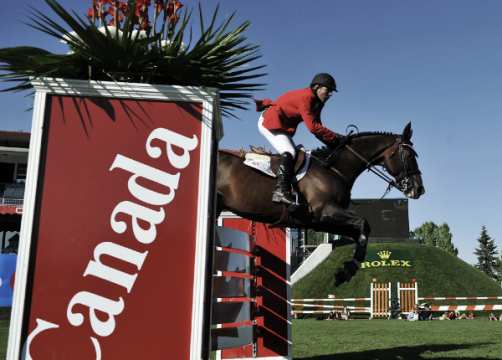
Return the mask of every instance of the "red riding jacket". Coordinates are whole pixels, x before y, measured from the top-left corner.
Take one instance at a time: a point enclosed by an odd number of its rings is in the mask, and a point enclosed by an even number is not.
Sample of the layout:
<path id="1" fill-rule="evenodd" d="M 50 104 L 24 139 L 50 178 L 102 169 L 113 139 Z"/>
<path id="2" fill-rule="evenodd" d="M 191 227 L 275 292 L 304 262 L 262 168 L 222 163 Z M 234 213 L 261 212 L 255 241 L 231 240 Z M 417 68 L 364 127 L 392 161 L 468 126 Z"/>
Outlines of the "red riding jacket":
<path id="1" fill-rule="evenodd" d="M 318 139 L 327 144 L 331 143 L 337 136 L 336 133 L 323 126 L 320 115 L 323 105 L 315 95 L 310 88 L 304 88 L 287 92 L 280 96 L 275 102 L 270 99 L 259 100 L 255 100 L 257 111 L 262 111 L 266 109 L 263 115 L 264 119 L 263 126 L 269 130 L 282 131 L 292 136 L 295 134 L 298 124 L 303 121 L 311 133 L 315 135 Z"/>

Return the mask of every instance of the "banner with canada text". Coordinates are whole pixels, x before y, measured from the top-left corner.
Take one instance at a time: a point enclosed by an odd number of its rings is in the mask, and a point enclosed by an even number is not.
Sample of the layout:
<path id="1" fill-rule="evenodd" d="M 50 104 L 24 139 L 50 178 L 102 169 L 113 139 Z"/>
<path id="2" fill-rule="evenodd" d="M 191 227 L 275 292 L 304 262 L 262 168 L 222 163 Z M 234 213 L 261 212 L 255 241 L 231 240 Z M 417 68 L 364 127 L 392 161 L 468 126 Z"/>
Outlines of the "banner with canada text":
<path id="1" fill-rule="evenodd" d="M 24 298 L 16 315 L 21 315 L 20 344 L 28 359 L 200 359 L 205 343 L 205 310 L 208 241 L 211 237 L 213 197 L 210 181 L 213 165 L 211 129 L 206 120 L 210 103 L 207 99 L 182 101 L 174 95 L 164 99 L 112 98 L 56 94 L 49 92 L 41 95 L 43 112 L 36 179 L 30 179 L 36 186 L 32 201 L 31 223 L 23 218 L 22 242 L 26 240 L 30 245 L 25 251 L 24 257 L 29 269 L 22 287 Z"/>

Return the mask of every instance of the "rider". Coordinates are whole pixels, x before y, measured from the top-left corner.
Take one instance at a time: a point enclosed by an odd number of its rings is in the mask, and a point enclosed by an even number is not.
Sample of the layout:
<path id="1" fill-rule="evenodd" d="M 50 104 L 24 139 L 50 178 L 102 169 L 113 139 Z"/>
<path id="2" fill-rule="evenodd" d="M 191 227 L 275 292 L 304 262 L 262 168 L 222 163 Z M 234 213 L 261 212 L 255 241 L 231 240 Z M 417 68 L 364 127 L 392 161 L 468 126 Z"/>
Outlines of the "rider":
<path id="1" fill-rule="evenodd" d="M 280 96 L 275 102 L 269 99 L 256 100 L 257 110 L 261 111 L 265 110 L 260 117 L 258 124 L 259 131 L 270 143 L 280 155 L 280 162 L 276 187 L 273 194 L 272 201 L 278 203 L 284 203 L 291 206 L 296 203 L 291 192 L 291 182 L 293 175 L 294 160 L 296 156 L 295 144 L 292 139 L 299 123 L 303 121 L 312 134 L 329 147 L 336 147 L 346 141 L 344 136 L 336 133 L 323 126 L 320 115 L 325 103 L 331 96 L 333 91 L 337 92 L 335 79 L 329 73 L 319 73 L 314 76 L 309 87 L 301 89 L 289 91 Z"/>

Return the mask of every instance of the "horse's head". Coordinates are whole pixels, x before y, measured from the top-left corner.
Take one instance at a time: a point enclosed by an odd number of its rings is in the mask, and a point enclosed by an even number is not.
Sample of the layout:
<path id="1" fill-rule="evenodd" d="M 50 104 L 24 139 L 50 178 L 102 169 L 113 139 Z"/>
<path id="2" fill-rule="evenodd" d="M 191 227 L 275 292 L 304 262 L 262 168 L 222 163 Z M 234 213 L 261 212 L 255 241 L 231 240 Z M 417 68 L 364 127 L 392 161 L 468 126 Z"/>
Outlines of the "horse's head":
<path id="1" fill-rule="evenodd" d="M 426 192 L 422 181 L 421 172 L 418 166 L 417 159 L 418 155 L 414 149 L 411 141 L 412 133 L 411 123 L 408 123 L 405 127 L 402 134 L 396 138 L 396 142 L 387 149 L 383 154 L 383 165 L 389 174 L 394 177 L 396 186 L 407 198 L 417 199 Z"/>

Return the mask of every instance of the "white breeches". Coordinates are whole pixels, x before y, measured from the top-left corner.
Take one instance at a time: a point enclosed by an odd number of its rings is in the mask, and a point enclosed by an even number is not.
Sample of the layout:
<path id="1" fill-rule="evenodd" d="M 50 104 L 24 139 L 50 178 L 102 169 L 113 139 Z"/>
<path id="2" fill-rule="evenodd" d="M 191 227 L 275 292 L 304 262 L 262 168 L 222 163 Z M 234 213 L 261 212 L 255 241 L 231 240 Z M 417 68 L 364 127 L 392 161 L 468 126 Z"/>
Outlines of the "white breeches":
<path id="1" fill-rule="evenodd" d="M 258 123 L 258 128 L 260 133 L 266 138 L 276 151 L 280 154 L 287 152 L 291 154 L 295 159 L 296 155 L 295 145 L 290 136 L 284 133 L 280 133 L 271 131 L 267 129 L 263 126 L 263 116 L 260 116 Z"/>

